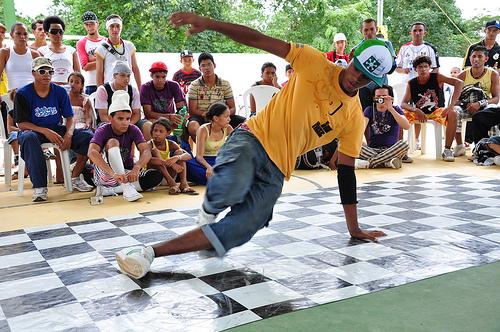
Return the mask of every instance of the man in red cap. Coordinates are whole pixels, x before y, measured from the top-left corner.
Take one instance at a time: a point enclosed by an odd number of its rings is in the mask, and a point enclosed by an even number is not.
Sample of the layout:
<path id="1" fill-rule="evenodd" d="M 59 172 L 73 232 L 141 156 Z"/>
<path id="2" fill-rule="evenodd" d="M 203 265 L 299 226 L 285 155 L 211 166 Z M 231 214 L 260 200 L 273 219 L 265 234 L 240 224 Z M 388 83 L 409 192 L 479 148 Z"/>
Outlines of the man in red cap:
<path id="1" fill-rule="evenodd" d="M 166 64 L 160 61 L 152 64 L 151 68 L 149 69 L 152 80 L 142 85 L 140 92 L 140 97 L 146 119 L 153 122 L 160 117 L 164 117 L 170 120 L 174 125 L 178 125 L 180 123 L 181 119 L 180 115 L 176 114 L 176 110 L 181 108 L 186 105 L 186 101 L 185 96 L 177 82 L 167 80 L 168 69 Z"/>

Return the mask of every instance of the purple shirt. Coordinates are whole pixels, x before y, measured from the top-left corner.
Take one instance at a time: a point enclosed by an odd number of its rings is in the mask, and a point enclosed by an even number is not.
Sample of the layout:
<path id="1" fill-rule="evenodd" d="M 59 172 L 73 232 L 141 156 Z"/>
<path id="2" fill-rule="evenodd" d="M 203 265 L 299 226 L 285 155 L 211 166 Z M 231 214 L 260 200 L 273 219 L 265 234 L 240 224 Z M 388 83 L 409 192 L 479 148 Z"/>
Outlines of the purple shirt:
<path id="1" fill-rule="evenodd" d="M 153 113 L 154 112 L 167 114 L 171 114 L 176 112 L 175 104 L 182 101 L 186 102 L 185 96 L 177 82 L 167 80 L 163 90 L 156 90 L 154 86 L 152 81 L 147 82 L 141 86 L 140 97 L 142 105 L 151 105 Z"/>
<path id="2" fill-rule="evenodd" d="M 368 140 L 368 146 L 374 148 L 387 148 L 393 145 L 398 141 L 399 135 L 399 126 L 393 116 L 388 110 L 384 112 L 379 112 L 371 106 L 368 106 L 364 111 L 364 116 L 369 119 L 367 127 L 369 135 Z M 404 115 L 402 109 L 398 106 L 393 106 L 397 113 Z"/>
<path id="3" fill-rule="evenodd" d="M 110 123 L 106 124 L 101 126 L 96 130 L 92 139 L 90 143 L 94 143 L 99 145 L 104 150 L 105 145 L 109 139 L 114 138 L 118 140 L 120 147 L 120 152 L 125 169 L 131 170 L 134 164 L 133 155 L 132 142 L 137 146 L 141 143 L 146 143 L 142 133 L 139 128 L 134 125 L 129 125 L 128 130 L 124 134 L 120 135 L 115 134 L 113 131 Z"/>

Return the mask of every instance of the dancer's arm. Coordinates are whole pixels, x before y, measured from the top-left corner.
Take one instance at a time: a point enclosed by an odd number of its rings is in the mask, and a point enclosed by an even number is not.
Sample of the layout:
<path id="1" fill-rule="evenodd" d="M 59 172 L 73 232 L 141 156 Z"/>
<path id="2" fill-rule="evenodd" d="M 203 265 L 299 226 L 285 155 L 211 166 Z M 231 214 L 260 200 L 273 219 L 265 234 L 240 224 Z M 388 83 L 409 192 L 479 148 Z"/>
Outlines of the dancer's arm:
<path id="1" fill-rule="evenodd" d="M 175 28 L 186 25 L 191 25 L 187 32 L 188 35 L 198 33 L 206 30 L 210 30 L 218 32 L 242 44 L 263 50 L 276 55 L 282 58 L 286 57 L 290 50 L 290 44 L 284 41 L 270 37 L 246 26 L 220 21 L 205 17 L 200 16 L 194 13 L 186 12 L 179 12 L 171 15 L 170 22 Z"/>

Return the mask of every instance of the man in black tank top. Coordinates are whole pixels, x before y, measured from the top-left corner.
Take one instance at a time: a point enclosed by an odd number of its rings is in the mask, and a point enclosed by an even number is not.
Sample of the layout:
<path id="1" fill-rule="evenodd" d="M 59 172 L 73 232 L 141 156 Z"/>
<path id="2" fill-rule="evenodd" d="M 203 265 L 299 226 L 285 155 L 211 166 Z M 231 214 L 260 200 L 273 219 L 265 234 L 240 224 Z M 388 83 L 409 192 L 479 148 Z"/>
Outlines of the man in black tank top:
<path id="1" fill-rule="evenodd" d="M 427 56 L 419 56 L 414 59 L 413 65 L 418 75 L 408 82 L 403 100 L 401 105 L 410 123 L 421 122 L 425 122 L 431 120 L 446 126 L 445 148 L 442 155 L 443 160 L 448 161 L 454 161 L 454 156 L 451 147 L 455 134 L 457 123 L 457 114 L 454 109 L 454 105 L 456 104 L 463 86 L 463 81 L 437 73 L 431 73 L 431 59 Z M 451 84 L 454 88 L 454 92 L 449 105 L 445 107 L 443 87 L 444 83 Z"/>

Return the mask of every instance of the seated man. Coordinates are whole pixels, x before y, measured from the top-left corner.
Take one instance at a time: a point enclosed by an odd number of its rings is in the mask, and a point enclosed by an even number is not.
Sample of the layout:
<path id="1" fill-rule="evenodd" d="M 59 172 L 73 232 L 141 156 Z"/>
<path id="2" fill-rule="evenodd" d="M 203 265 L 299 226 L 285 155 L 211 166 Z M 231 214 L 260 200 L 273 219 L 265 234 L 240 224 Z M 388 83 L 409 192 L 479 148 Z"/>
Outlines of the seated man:
<path id="1" fill-rule="evenodd" d="M 73 122 L 73 113 L 69 98 L 65 89 L 50 82 L 55 69 L 48 58 L 38 57 L 33 60 L 32 65 L 33 82 L 17 90 L 14 101 L 14 120 L 21 131 L 18 136 L 22 158 L 26 163 L 34 189 L 32 198 L 34 202 L 46 201 L 48 192 L 47 185 L 47 168 L 41 144 L 46 143 L 52 143 L 58 145 L 63 150 L 72 149 L 76 154 L 76 164 L 72 171 L 72 184 L 77 191 L 90 191 L 94 189 L 79 177 L 87 160 L 86 154 L 92 135 L 92 131 L 74 129 Z M 61 125 L 63 116 L 66 120 L 65 126 Z"/>
<path id="2" fill-rule="evenodd" d="M 356 160 L 355 168 L 371 168 L 384 167 L 397 169 L 402 167 L 402 158 L 406 155 L 409 148 L 407 143 L 401 140 L 397 140 L 400 128 L 408 130 L 410 125 L 404 114 L 403 110 L 399 106 L 393 105 L 393 100 L 394 96 L 392 86 L 384 85 L 373 90 L 373 105 L 366 108 L 364 112 L 366 126 L 365 133 L 365 137 L 368 144 L 362 146 L 360 158 Z"/>
<path id="3" fill-rule="evenodd" d="M 131 124 L 132 110 L 129 104 L 129 94 L 122 90 L 117 90 L 113 95 L 112 102 L 108 111 L 110 122 L 100 126 L 96 131 L 88 149 L 88 156 L 95 165 L 94 182 L 102 191 L 102 196 L 108 196 L 123 193 L 123 198 L 128 201 L 135 201 L 143 197 L 138 191 L 149 190 L 159 185 L 164 177 L 157 169 L 144 169 L 151 158 L 151 151 L 142 134 L 138 128 Z M 140 153 L 140 158 L 134 164 L 132 143 L 136 146 Z M 103 159 L 103 150 L 106 154 L 107 162 Z"/>
<path id="4" fill-rule="evenodd" d="M 186 101 L 185 96 L 177 82 L 167 80 L 168 69 L 166 64 L 162 62 L 156 62 L 151 65 L 150 71 L 152 80 L 146 83 L 141 86 L 140 97 L 144 111 L 145 117 L 148 121 L 154 122 L 161 117 L 167 118 L 172 123 L 174 127 L 181 123 L 181 116 L 176 114 L 176 110 L 186 106 Z"/>
<path id="5" fill-rule="evenodd" d="M 464 81 L 464 92 L 460 97 L 461 100 L 457 109 L 459 113 L 459 121 L 472 117 L 472 121 L 471 125 L 473 142 L 477 143 L 483 138 L 488 137 L 488 132 L 491 127 L 500 123 L 500 109 L 494 105 L 499 103 L 499 93 L 500 85 L 498 72 L 494 69 L 486 66 L 488 59 L 488 50 L 483 45 L 479 45 L 472 49 L 470 57 L 470 62 L 472 66 L 466 69 L 459 74 L 458 78 Z M 462 144 L 461 127 L 460 121 L 457 127 L 457 133 L 456 137 L 457 143 L 456 151 L 461 155 L 465 155 L 465 148 Z M 474 87 L 482 89 L 474 92 Z"/>
<path id="6" fill-rule="evenodd" d="M 278 89 L 282 88 L 280 84 L 278 83 L 277 78 L 276 71 L 276 67 L 273 63 L 269 62 L 265 62 L 261 68 L 261 80 L 255 82 L 252 86 L 265 85 L 272 86 Z M 250 103 L 251 115 L 255 115 L 258 110 L 256 108 L 256 104 L 254 96 L 250 93 Z"/>
<path id="7" fill-rule="evenodd" d="M 438 73 L 431 73 L 431 59 L 427 56 L 417 56 L 412 63 L 417 73 L 417 77 L 410 80 L 407 84 L 406 91 L 402 101 L 402 108 L 407 111 L 405 115 L 408 119 L 410 123 L 421 122 L 432 120 L 442 125 L 446 126 L 445 148 L 442 155 L 443 160 L 451 162 L 455 160 L 451 146 L 456 132 L 457 120 L 457 114 L 454 110 L 454 106 L 457 102 L 460 93 L 463 86 L 463 82 L 457 78 L 448 77 Z M 443 87 L 446 82 L 454 87 L 454 91 L 449 105 L 445 109 Z"/>
<path id="8" fill-rule="evenodd" d="M 214 103 L 219 101 L 224 103 L 230 108 L 230 124 L 234 129 L 240 124 L 245 121 L 244 117 L 235 114 L 235 103 L 231 86 L 229 82 L 218 77 L 214 72 L 216 66 L 212 55 L 208 53 L 201 53 L 198 59 L 199 66 L 202 73 L 202 76 L 191 83 L 188 94 L 189 104 L 189 115 L 188 132 L 192 139 L 196 142 L 196 132 L 201 125 L 208 122 L 205 116 L 209 106 Z"/>
<path id="9" fill-rule="evenodd" d="M 103 122 L 110 122 L 108 112 L 108 108 L 111 103 L 112 97 L 115 92 L 119 90 L 125 90 L 129 94 L 130 100 L 129 104 L 132 110 L 131 119 L 131 123 L 139 127 L 146 139 L 150 139 L 150 134 L 151 122 L 141 118 L 141 111 L 140 96 L 138 91 L 136 88 L 129 84 L 132 71 L 126 62 L 121 61 L 117 61 L 113 69 L 113 76 L 112 81 L 99 86 L 96 93 L 95 108 L 97 111 L 97 123 L 98 125 Z"/>

